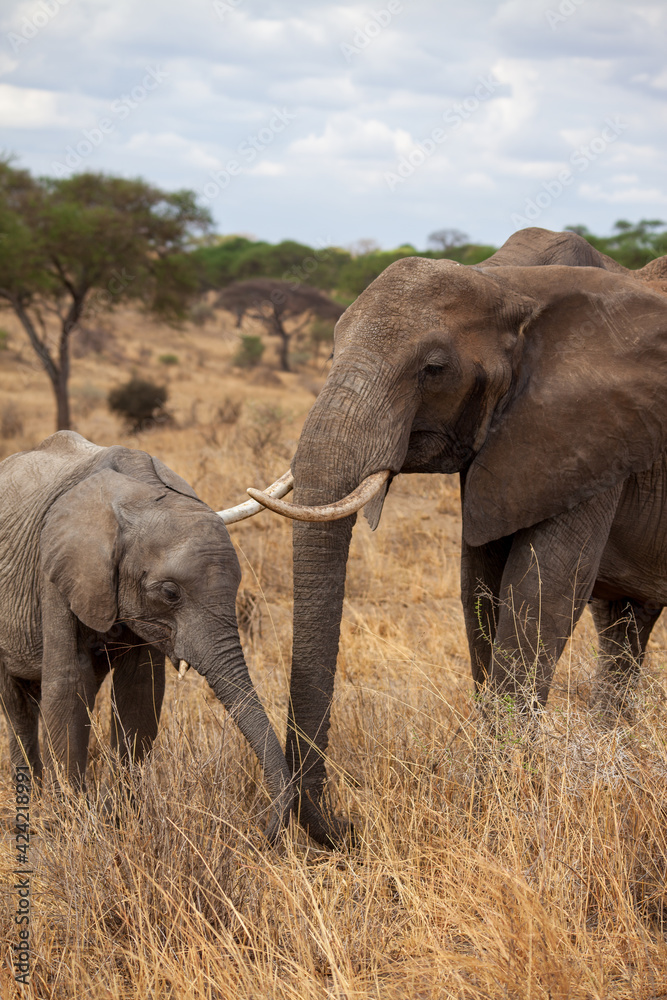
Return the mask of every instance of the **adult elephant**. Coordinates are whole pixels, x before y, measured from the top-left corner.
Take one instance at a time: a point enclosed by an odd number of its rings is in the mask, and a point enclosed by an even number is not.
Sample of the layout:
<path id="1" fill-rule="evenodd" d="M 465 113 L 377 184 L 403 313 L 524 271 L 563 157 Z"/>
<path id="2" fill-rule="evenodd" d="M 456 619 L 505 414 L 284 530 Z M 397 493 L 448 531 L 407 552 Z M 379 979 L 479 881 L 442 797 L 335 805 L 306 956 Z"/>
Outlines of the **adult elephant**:
<path id="1" fill-rule="evenodd" d="M 102 678 L 113 668 L 113 705 L 112 742 L 124 760 L 140 760 L 150 748 L 157 732 L 165 681 L 165 656 L 200 672 L 229 711 L 260 760 L 273 802 L 273 819 L 267 836 L 274 840 L 289 815 L 293 799 L 292 774 L 248 674 L 239 639 L 235 611 L 235 598 L 240 578 L 239 562 L 222 519 L 200 500 L 189 485 L 157 459 L 143 452 L 118 446 L 102 448 L 69 431 L 55 433 L 35 449 L 11 456 L 0 463 L 0 564 L 3 573 L 0 600 L 0 700 L 9 724 L 11 759 L 14 767 L 28 764 L 36 778 L 43 772 L 37 729 L 41 712 L 51 759 L 62 767 L 73 786 L 84 788 L 91 712 Z"/>
<path id="2" fill-rule="evenodd" d="M 588 598 L 595 597 L 605 608 L 636 607 L 635 625 L 625 631 L 629 646 L 643 645 L 667 596 L 667 571 L 662 554 L 667 540 L 667 460 L 667 299 L 595 257 L 580 265 L 507 266 L 497 258 L 471 269 L 450 262 L 407 258 L 393 264 L 368 287 L 338 322 L 331 372 L 306 421 L 293 464 L 295 504 L 281 503 L 250 490 L 257 501 L 298 519 L 294 527 L 294 645 L 286 757 L 299 781 L 301 821 L 318 841 L 336 843 L 345 837 L 345 825 L 326 816 L 320 805 L 349 543 L 356 510 L 374 484 L 380 488 L 365 509 L 371 527 L 377 526 L 388 484 L 398 472 L 461 473 L 463 525 L 462 596 L 475 684 L 544 703 L 556 661 Z M 609 633 L 605 650 L 611 664 L 628 668 L 630 656 L 617 658 Z"/>
<path id="3" fill-rule="evenodd" d="M 641 268 L 632 271 L 596 249 L 578 234 L 568 231 L 558 233 L 536 227 L 532 227 L 513 234 L 501 248 L 479 266 L 486 268 L 504 266 L 538 266 L 559 265 L 583 267 L 596 267 L 637 280 L 652 290 L 667 294 L 667 257 L 661 257 L 653 260 Z"/>

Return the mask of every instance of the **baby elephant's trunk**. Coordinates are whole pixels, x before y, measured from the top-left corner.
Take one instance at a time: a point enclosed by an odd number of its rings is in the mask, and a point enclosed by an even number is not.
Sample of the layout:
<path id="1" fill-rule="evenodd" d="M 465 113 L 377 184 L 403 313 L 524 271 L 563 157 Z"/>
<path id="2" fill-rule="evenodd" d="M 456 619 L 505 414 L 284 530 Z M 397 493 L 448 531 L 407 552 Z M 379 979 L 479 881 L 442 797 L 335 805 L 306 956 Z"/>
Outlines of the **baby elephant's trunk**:
<path id="1" fill-rule="evenodd" d="M 237 634 L 223 651 L 217 650 L 215 655 L 197 669 L 208 681 L 215 694 L 229 712 L 257 756 L 261 765 L 272 802 L 272 816 L 265 834 L 271 843 L 275 842 L 280 832 L 287 824 L 294 800 L 294 791 L 291 772 L 279 742 L 251 681 Z"/>

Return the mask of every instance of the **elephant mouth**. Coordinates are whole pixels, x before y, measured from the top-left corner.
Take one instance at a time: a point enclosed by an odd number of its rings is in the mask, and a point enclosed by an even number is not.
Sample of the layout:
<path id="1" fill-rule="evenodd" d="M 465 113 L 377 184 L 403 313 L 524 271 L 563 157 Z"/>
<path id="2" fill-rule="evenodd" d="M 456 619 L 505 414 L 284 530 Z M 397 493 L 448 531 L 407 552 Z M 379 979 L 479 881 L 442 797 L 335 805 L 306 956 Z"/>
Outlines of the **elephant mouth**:
<path id="1" fill-rule="evenodd" d="M 451 474 L 460 471 L 470 463 L 475 455 L 473 449 L 446 432 L 429 430 L 413 430 L 411 430 L 408 447 L 405 459 L 401 469 L 401 473 L 436 472 Z"/>

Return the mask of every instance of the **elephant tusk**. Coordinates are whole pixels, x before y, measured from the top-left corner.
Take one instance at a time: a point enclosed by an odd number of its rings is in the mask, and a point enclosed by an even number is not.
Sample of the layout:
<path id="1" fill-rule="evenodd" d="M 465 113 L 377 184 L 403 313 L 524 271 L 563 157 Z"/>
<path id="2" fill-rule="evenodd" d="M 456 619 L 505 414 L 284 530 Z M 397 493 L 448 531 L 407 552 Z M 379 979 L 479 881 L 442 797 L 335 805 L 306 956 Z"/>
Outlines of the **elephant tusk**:
<path id="1" fill-rule="evenodd" d="M 182 659 L 179 662 L 177 666 L 175 661 L 171 657 L 167 657 L 167 659 L 178 673 L 181 680 L 185 677 L 185 675 L 190 668 L 190 664 L 186 660 Z"/>
<path id="2" fill-rule="evenodd" d="M 288 503 L 253 488 L 246 490 L 255 500 L 277 513 L 293 519 L 312 522 L 319 522 L 336 520 L 348 516 L 357 511 L 372 499 L 379 491 L 391 475 L 391 470 L 383 470 L 367 477 L 356 489 L 343 499 L 330 504 L 319 506 L 310 506 Z"/>
<path id="3" fill-rule="evenodd" d="M 231 524 L 257 514 L 266 506 L 253 500 L 248 500 L 236 506 L 216 512 L 225 524 Z M 290 492 L 293 487 L 294 480 L 290 469 L 260 495 L 281 498 Z"/>

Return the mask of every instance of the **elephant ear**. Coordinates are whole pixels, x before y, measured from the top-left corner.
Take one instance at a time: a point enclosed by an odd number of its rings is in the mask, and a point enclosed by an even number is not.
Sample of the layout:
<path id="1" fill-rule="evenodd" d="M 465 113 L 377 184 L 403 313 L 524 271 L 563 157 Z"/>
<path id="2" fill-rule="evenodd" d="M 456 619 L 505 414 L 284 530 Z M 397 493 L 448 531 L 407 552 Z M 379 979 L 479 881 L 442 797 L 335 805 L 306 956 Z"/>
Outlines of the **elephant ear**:
<path id="1" fill-rule="evenodd" d="M 110 469 L 104 469 L 73 486 L 53 504 L 44 522 L 41 535 L 41 555 L 42 571 L 65 598 L 71 611 L 82 623 L 99 632 L 107 632 L 117 618 L 117 571 L 120 548 L 120 527 L 115 511 L 116 502 L 132 498 L 141 499 L 155 495 L 155 490 Z"/>
<path id="2" fill-rule="evenodd" d="M 152 455 L 151 460 L 156 474 L 163 484 L 172 490 L 181 494 L 192 498 L 196 500 L 200 499 L 191 486 L 181 477 L 164 464 L 161 460 Z"/>
<path id="3" fill-rule="evenodd" d="M 153 485 L 160 482 L 169 489 L 194 499 L 200 499 L 189 484 L 177 474 L 170 469 L 159 459 L 141 450 L 128 448 L 116 445 L 105 449 L 97 468 L 102 469 L 111 469 L 123 475 L 138 481 Z"/>
<path id="4" fill-rule="evenodd" d="M 667 446 L 667 298 L 643 288 L 634 278 L 610 274 L 599 268 L 551 267 L 500 268 L 489 271 L 498 281 L 532 298 L 536 306 L 521 324 L 515 352 L 514 394 L 497 410 L 485 440 L 467 473 L 463 514 L 463 535 L 468 544 L 478 546 L 559 514 L 624 480 L 629 474 L 650 468 Z"/>

